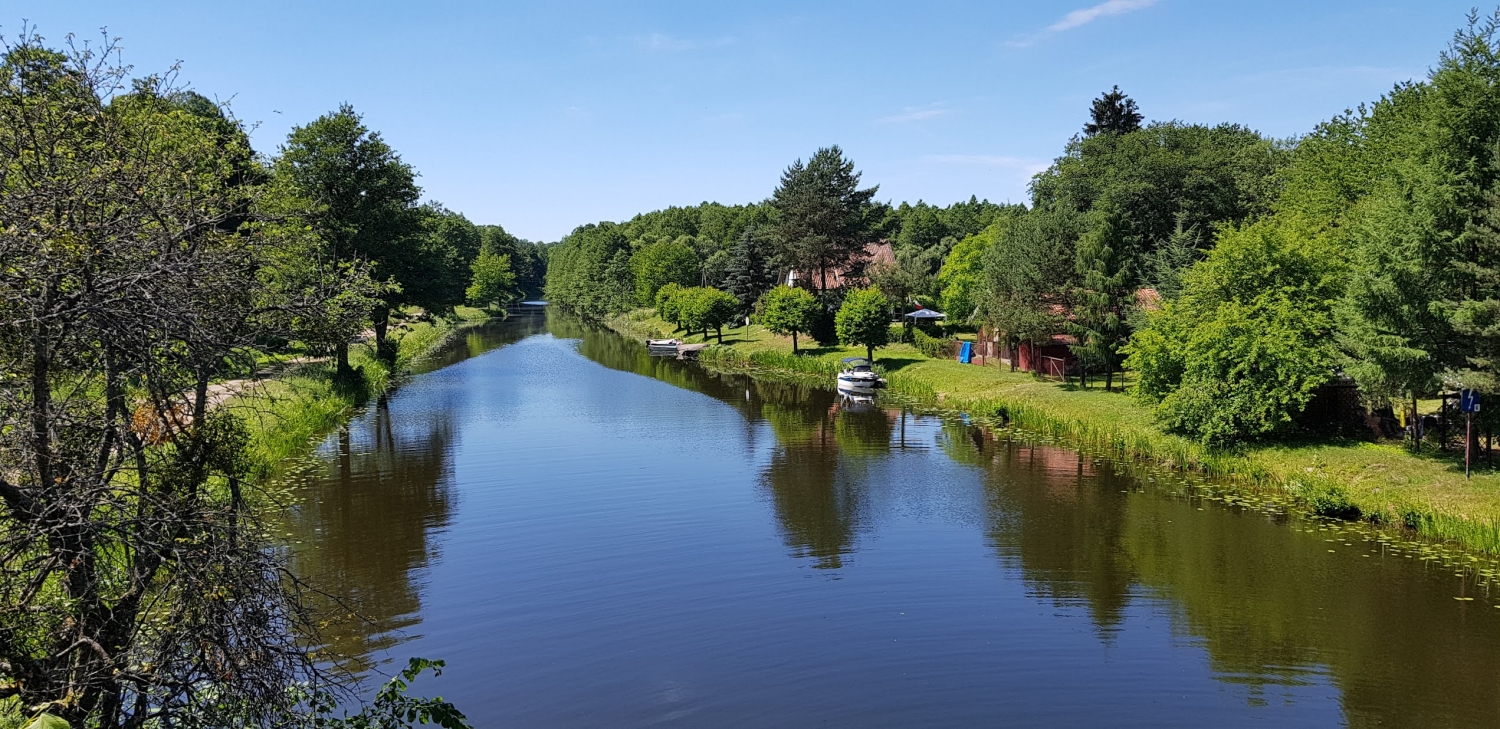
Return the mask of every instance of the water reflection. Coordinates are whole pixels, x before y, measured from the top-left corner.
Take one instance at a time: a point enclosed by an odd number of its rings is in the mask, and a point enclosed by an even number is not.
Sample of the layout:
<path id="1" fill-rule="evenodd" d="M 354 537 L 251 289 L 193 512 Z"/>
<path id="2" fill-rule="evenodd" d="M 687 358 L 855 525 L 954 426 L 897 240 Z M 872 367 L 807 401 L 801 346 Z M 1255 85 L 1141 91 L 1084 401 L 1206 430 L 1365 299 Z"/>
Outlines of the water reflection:
<path id="1" fill-rule="evenodd" d="M 297 549 L 301 573 L 373 620 L 333 626 L 329 647 L 350 656 L 380 658 L 396 643 L 439 630 L 458 635 L 423 643 L 419 654 L 455 658 L 452 697 L 486 724 L 591 724 L 606 715 L 631 725 L 690 715 L 695 723 L 967 724 L 1007 717 L 1027 722 L 1241 723 L 1264 719 L 1356 725 L 1474 725 L 1488 723 L 1500 707 L 1500 612 L 1486 593 L 1471 603 L 1452 599 L 1472 587 L 1450 573 L 1308 525 L 1176 496 L 1112 465 L 1060 448 L 1009 441 L 956 420 L 940 420 L 791 383 L 766 382 L 650 356 L 642 345 L 545 311 L 476 330 L 442 362 L 458 362 L 515 342 L 576 342 L 577 355 L 487 357 L 438 374 L 445 386 L 424 387 L 422 379 L 364 415 L 325 445 L 326 472 L 291 519 L 296 538 L 318 547 Z M 441 546 L 466 518 L 486 526 L 454 542 L 482 556 L 443 581 Z M 500 387 L 513 400 L 534 399 L 523 421 L 472 415 Z M 568 403 L 601 393 L 616 397 L 589 411 L 595 430 L 570 427 Z M 717 451 L 673 453 L 671 439 L 689 440 L 700 430 Z M 786 563 L 841 579 L 789 584 Z M 706 419 L 701 397 L 685 405 L 682 389 L 707 395 L 717 417 Z M 618 373 L 638 375 L 675 386 L 653 389 Z M 577 453 L 530 458 L 563 442 Z M 484 520 L 467 506 L 470 495 L 484 500 Z M 558 386 L 560 377 L 596 380 L 586 386 Z M 631 479 L 633 473 L 660 473 L 661 484 Z M 634 690 L 637 673 L 657 688 Z M 491 478 L 496 463 L 516 472 Z"/>
<path id="2" fill-rule="evenodd" d="M 388 401 L 384 399 L 336 435 L 324 473 L 304 495 L 300 506 L 287 515 L 288 526 L 300 544 L 294 551 L 296 571 L 320 593 L 314 598 L 321 613 L 335 617 L 325 634 L 329 653 L 353 661 L 356 669 L 366 665 L 371 655 L 412 637 L 403 631 L 419 623 L 420 590 L 410 577 L 436 555 L 429 534 L 448 525 L 455 498 L 451 480 L 450 455 L 454 432 L 452 417 L 437 409 L 416 417 L 393 418 Z"/>
<path id="3" fill-rule="evenodd" d="M 844 421 L 831 406 L 832 398 L 825 392 L 794 393 L 794 398 L 763 405 L 761 413 L 776 435 L 775 450 L 762 474 L 762 483 L 769 490 L 782 537 L 795 556 L 815 558 L 818 568 L 836 569 L 842 566 L 842 557 L 851 550 L 860 521 L 862 484 L 840 468 L 840 424 Z"/>
<path id="4" fill-rule="evenodd" d="M 422 590 L 415 577 L 438 555 L 432 535 L 450 523 L 456 495 L 452 479 L 452 450 L 462 404 L 457 397 L 428 392 L 416 408 L 409 405 L 393 416 L 390 397 L 382 397 L 335 434 L 320 448 L 325 471 L 310 478 L 297 507 L 285 515 L 285 526 L 292 535 L 294 568 L 312 589 L 315 610 L 329 619 L 323 634 L 323 653 L 352 671 L 365 671 L 389 649 L 420 636 Z M 509 318 L 469 328 L 452 344 L 421 364 L 420 371 L 434 371 L 546 330 L 545 310 L 533 307 L 514 310 Z"/>
<path id="5" fill-rule="evenodd" d="M 1101 469 L 1076 452 L 1059 448 L 993 441 L 979 436 L 978 428 L 965 429 L 976 436 L 965 441 L 989 461 L 987 485 L 992 512 L 989 537 L 1004 563 L 1017 566 L 1036 595 L 1064 604 L 1086 604 L 1097 626 L 1106 637 L 1122 620 L 1136 580 L 1129 555 L 1118 548 L 1126 517 L 1127 491 L 1133 484 L 1131 479 L 1117 477 L 1107 465 Z"/>

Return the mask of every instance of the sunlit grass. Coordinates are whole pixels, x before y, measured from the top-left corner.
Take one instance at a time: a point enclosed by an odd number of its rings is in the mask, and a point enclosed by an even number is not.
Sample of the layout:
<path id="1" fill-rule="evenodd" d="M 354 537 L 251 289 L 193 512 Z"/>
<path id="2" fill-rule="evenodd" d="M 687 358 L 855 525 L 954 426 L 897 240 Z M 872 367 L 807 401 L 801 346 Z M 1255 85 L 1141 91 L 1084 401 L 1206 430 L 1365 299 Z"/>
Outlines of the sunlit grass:
<path id="1" fill-rule="evenodd" d="M 423 357 L 439 349 L 462 328 L 448 321 L 438 320 L 434 322 L 411 322 L 392 327 L 389 335 L 397 344 L 395 368 L 376 357 L 371 344 L 352 345 L 349 352 L 350 363 L 359 373 L 359 378 L 349 382 L 336 381 L 333 362 L 325 360 L 291 367 L 276 376 L 250 385 L 229 399 L 222 406 L 243 419 L 250 433 L 247 458 L 253 476 L 262 479 L 274 473 L 279 464 L 310 451 L 324 435 L 344 421 L 355 408 L 388 389 L 396 376 L 407 371 Z M 463 321 L 482 321 L 488 317 L 478 310 L 471 310 Z"/>
<path id="2" fill-rule="evenodd" d="M 1461 454 L 1413 453 L 1399 444 L 1353 441 L 1256 445 L 1229 452 L 1213 452 L 1195 442 L 1160 430 L 1151 408 L 1125 393 L 1104 391 L 1098 383 L 1087 389 L 993 366 L 978 366 L 927 357 L 909 345 L 899 344 L 877 350 L 876 358 L 894 393 L 1086 448 L 1101 449 L 1164 466 L 1229 477 L 1246 489 L 1279 491 L 1295 500 L 1306 513 L 1354 515 L 1377 524 L 1401 526 L 1430 537 L 1452 541 L 1474 549 L 1500 554 L 1500 472 L 1482 463 L 1471 480 L 1465 480 Z M 806 352 L 793 357 L 790 338 L 776 336 L 757 326 L 733 328 L 724 332 L 725 349 L 710 348 L 701 353 L 704 361 L 715 366 L 794 372 L 830 378 L 837 372 L 840 357 L 863 354 L 863 348 L 808 346 Z M 705 341 L 701 335 L 686 335 L 644 309 L 610 322 L 631 337 L 677 337 L 691 343 Z"/>

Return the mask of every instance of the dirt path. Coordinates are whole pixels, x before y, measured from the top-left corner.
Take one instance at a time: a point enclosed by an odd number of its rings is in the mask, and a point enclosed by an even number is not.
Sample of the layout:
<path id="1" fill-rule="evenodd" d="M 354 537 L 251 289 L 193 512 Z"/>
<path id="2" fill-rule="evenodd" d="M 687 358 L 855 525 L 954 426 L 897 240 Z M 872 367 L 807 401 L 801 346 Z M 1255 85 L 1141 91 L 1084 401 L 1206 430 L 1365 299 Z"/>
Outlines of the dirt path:
<path id="1" fill-rule="evenodd" d="M 207 409 L 214 409 L 234 396 L 261 385 L 266 381 L 276 376 L 283 375 L 305 366 L 329 361 L 329 357 L 295 357 L 276 362 L 259 369 L 249 377 L 234 379 L 213 383 L 208 386 Z"/>

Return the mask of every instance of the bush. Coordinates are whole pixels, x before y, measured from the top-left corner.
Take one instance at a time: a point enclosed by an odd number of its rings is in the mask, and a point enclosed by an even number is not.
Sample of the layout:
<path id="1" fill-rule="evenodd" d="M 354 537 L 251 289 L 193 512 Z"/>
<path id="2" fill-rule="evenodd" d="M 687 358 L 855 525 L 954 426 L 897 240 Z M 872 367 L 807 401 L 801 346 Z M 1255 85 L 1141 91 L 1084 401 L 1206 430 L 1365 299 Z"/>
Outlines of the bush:
<path id="1" fill-rule="evenodd" d="M 1157 415 L 1167 429 L 1194 437 L 1206 446 L 1219 447 L 1289 432 L 1318 387 L 1331 378 L 1337 354 L 1330 333 L 1333 323 L 1331 301 L 1338 296 L 1341 266 L 1323 241 L 1287 226 L 1258 223 L 1225 232 L 1209 257 L 1189 270 L 1182 298 L 1149 315 L 1148 324 L 1134 335 L 1126 349 L 1126 367 L 1140 373 L 1136 394 L 1157 405 Z"/>
<path id="2" fill-rule="evenodd" d="M 938 338 L 930 336 L 919 329 L 912 328 L 912 345 L 926 356 L 936 359 L 950 359 L 956 357 L 958 344 L 957 340 L 950 337 Z"/>
<path id="3" fill-rule="evenodd" d="M 1337 484 L 1318 478 L 1311 478 L 1292 482 L 1289 489 L 1309 506 L 1313 512 L 1321 516 L 1345 520 L 1358 520 L 1362 512 L 1352 501 L 1345 490 Z"/>

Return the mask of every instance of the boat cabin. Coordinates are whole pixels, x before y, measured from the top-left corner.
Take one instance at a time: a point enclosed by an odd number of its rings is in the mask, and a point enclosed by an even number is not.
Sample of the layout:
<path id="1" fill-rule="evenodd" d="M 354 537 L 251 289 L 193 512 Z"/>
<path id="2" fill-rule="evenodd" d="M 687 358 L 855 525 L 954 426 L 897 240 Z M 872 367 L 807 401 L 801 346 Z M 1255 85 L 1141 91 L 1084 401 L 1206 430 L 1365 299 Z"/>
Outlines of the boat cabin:
<path id="1" fill-rule="evenodd" d="M 841 363 L 844 367 L 845 371 L 856 372 L 872 372 L 872 364 L 868 359 L 861 357 L 846 357 L 841 360 Z"/>

